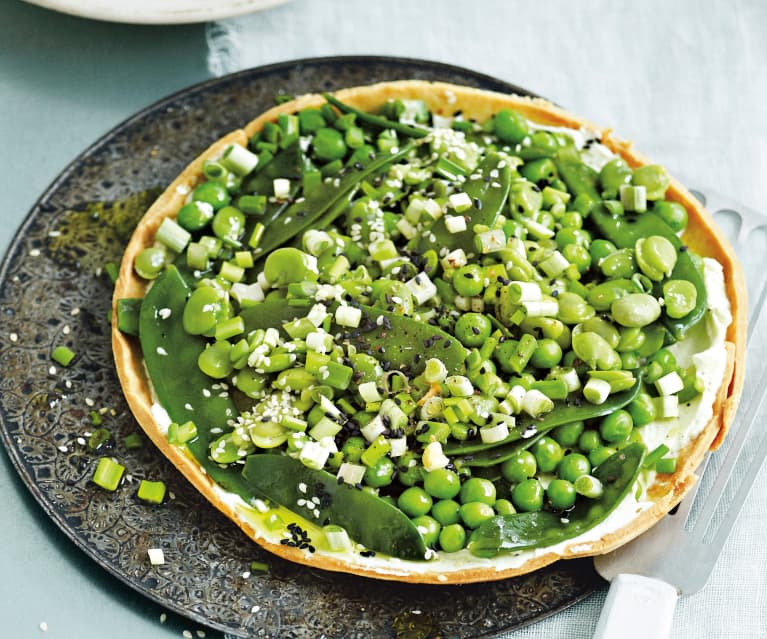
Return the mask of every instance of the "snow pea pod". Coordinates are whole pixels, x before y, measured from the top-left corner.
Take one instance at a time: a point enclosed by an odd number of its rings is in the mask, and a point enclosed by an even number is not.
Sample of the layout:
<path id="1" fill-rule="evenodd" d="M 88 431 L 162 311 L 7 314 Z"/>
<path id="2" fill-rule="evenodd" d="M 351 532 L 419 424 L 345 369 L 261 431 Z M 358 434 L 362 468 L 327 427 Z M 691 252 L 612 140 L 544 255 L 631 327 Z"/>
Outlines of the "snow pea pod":
<path id="1" fill-rule="evenodd" d="M 362 305 L 362 319 L 359 328 L 350 329 L 334 324 L 331 332 L 341 332 L 341 340 L 349 342 L 359 352 L 371 355 L 386 365 L 386 370 L 404 370 L 416 376 L 422 372 L 428 359 L 439 358 L 446 366 L 450 374 L 463 373 L 466 350 L 457 339 L 431 325 L 381 309 Z M 244 321 L 246 332 L 259 328 L 280 327 L 283 323 L 306 315 L 310 304 L 299 305 L 283 300 L 270 300 L 247 309 L 243 309 L 240 314 Z M 331 304 L 329 309 L 332 313 L 337 306 Z"/>
<path id="2" fill-rule="evenodd" d="M 476 253 L 473 225 L 484 225 L 492 228 L 507 201 L 510 189 L 512 170 L 510 165 L 498 153 L 488 153 L 470 179 L 463 185 L 463 190 L 472 200 L 473 206 L 461 214 L 468 219 L 467 230 L 453 233 L 447 230 L 444 216 L 438 219 L 430 228 L 430 232 L 421 237 L 418 250 L 424 251 L 437 245 L 452 250 L 460 247 L 467 253 Z M 436 239 L 431 238 L 432 233 Z"/>
<path id="3" fill-rule="evenodd" d="M 555 408 L 539 421 L 532 420 L 526 423 L 520 423 L 511 429 L 508 437 L 495 443 L 471 442 L 445 446 L 442 450 L 449 456 L 466 456 L 463 461 L 470 466 L 485 467 L 501 463 L 521 448 L 526 448 L 532 438 L 544 434 L 556 427 L 566 424 L 601 417 L 627 405 L 636 398 L 642 385 L 640 376 L 631 388 L 625 391 L 613 394 L 602 404 L 581 403 L 577 406 L 574 402 L 566 403 L 561 401 L 555 402 Z"/>
<path id="4" fill-rule="evenodd" d="M 425 558 L 426 548 L 422 536 L 409 517 L 400 510 L 372 493 L 360 490 L 346 483 L 339 484 L 335 476 L 325 471 L 310 469 L 299 461 L 283 455 L 257 454 L 248 457 L 242 474 L 249 487 L 273 501 L 320 525 L 335 524 L 344 527 L 352 538 L 369 549 L 405 559 L 421 560 Z"/>
<path id="5" fill-rule="evenodd" d="M 397 153 L 384 153 L 361 169 L 352 169 L 342 177 L 322 182 L 302 199 L 291 204 L 280 213 L 268 226 L 261 242 L 254 252 L 257 256 L 266 254 L 288 241 L 308 228 L 313 228 L 316 221 L 320 219 L 352 189 L 356 189 L 358 184 L 368 176 L 377 172 L 406 157 L 417 145 L 415 141 L 403 146 Z"/>
<path id="6" fill-rule="evenodd" d="M 694 285 L 697 293 L 695 305 L 688 314 L 680 318 L 672 318 L 664 316 L 663 322 L 675 338 L 679 339 L 704 316 L 707 306 L 707 294 L 702 274 L 689 251 L 681 250 L 682 242 L 667 223 L 657 214 L 649 212 L 638 215 L 611 216 L 602 205 L 597 205 L 592 208 L 589 218 L 599 229 L 605 237 L 621 248 L 632 248 L 637 240 L 655 235 L 663 237 L 670 241 L 677 251 L 677 260 L 669 279 L 689 281 Z M 658 283 L 655 292 L 656 296 L 662 296 L 662 284 Z"/>
<path id="7" fill-rule="evenodd" d="M 224 488 L 237 493 L 248 500 L 253 494 L 236 469 L 225 469 L 211 462 L 208 456 L 209 443 L 217 436 L 209 432 L 215 428 L 230 430 L 227 424 L 238 412 L 231 397 L 209 392 L 206 398 L 203 390 L 209 390 L 212 382 L 197 366 L 198 355 L 205 349 L 206 340 L 202 337 L 190 335 L 184 330 L 182 321 L 183 311 L 191 289 L 180 272 L 174 265 L 169 265 L 148 291 L 141 306 L 139 318 L 139 337 L 146 367 L 159 403 L 167 412 L 172 421 L 181 424 L 191 420 L 197 425 L 197 436 L 185 445 L 207 473 Z"/>
<path id="8" fill-rule="evenodd" d="M 472 554 L 483 557 L 492 557 L 502 552 L 510 552 L 553 545 L 574 537 L 592 528 L 604 520 L 626 496 L 637 478 L 645 453 L 645 447 L 638 442 L 625 447 L 600 464 L 593 474 L 602 483 L 604 490 L 602 496 L 596 499 L 580 498 L 564 520 L 561 514 L 543 511 L 496 516 L 480 525 L 472 534 L 468 545 Z"/>
<path id="9" fill-rule="evenodd" d="M 391 120 L 383 116 L 373 114 L 357 109 L 346 104 L 339 100 L 331 94 L 326 93 L 322 95 L 329 103 L 337 108 L 344 113 L 353 113 L 358 120 L 382 129 L 392 129 L 409 137 L 416 138 L 422 138 L 429 134 L 429 130 L 425 128 L 415 127 L 395 120 Z"/>

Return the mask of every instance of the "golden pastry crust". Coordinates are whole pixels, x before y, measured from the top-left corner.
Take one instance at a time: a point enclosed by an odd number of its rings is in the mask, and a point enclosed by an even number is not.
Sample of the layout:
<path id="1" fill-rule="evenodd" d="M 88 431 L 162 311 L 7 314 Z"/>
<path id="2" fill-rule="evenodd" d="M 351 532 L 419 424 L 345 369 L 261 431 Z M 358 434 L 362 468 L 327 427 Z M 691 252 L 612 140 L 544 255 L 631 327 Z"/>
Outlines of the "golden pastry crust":
<path id="1" fill-rule="evenodd" d="M 450 584 L 495 580 L 533 571 L 559 559 L 600 554 L 611 551 L 646 530 L 679 502 L 696 480 L 695 471 L 707 451 L 720 445 L 733 418 L 742 391 L 746 336 L 746 289 L 742 270 L 730 245 L 720 234 L 708 212 L 677 180 L 672 180 L 666 197 L 680 202 L 688 211 L 689 223 L 683 239 L 697 253 L 717 260 L 723 267 L 726 291 L 733 319 L 726 333 L 727 367 L 714 404 L 713 417 L 699 435 L 681 451 L 676 472 L 655 481 L 648 493 L 654 504 L 641 512 L 627 524 L 594 541 L 563 544 L 563 551 L 537 554 L 523 563 L 498 569 L 492 563 L 465 569 L 447 568 L 439 562 L 408 562 L 393 560 L 389 567 L 353 555 L 313 554 L 271 541 L 246 518 L 241 517 L 230 500 L 226 500 L 193 458 L 182 449 L 169 444 L 165 435 L 157 426 L 151 412 L 153 400 L 151 385 L 146 376 L 138 340 L 122 334 L 113 324 L 112 339 L 116 367 L 127 400 L 137 420 L 156 446 L 209 501 L 239 526 L 248 536 L 271 552 L 290 560 L 319 568 L 407 582 Z M 539 124 L 588 129 L 599 135 L 603 143 L 634 167 L 649 163 L 630 143 L 616 138 L 609 129 L 603 129 L 544 100 L 495 93 L 448 84 L 420 81 L 400 81 L 346 89 L 335 93 L 340 100 L 364 110 L 375 111 L 389 98 L 416 98 L 424 100 L 434 113 L 448 115 L 460 109 L 466 117 L 483 121 L 502 108 L 513 108 Z M 155 231 L 165 217 L 174 216 L 190 192 L 202 179 L 202 164 L 205 159 L 218 157 L 229 144 L 236 142 L 245 145 L 250 136 L 279 115 L 322 104 L 324 100 L 320 95 L 307 95 L 271 109 L 212 145 L 179 175 L 148 211 L 138 226 L 125 252 L 113 300 L 129 297 L 144 297 L 148 283 L 136 276 L 132 266 L 137 252 L 153 243 Z"/>

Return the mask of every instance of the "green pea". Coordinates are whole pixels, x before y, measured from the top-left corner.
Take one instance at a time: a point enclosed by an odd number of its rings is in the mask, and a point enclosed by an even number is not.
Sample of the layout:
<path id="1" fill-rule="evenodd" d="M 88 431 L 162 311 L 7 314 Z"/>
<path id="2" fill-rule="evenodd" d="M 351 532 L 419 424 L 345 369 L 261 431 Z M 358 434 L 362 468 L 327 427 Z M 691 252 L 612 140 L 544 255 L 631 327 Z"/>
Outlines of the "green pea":
<path id="1" fill-rule="evenodd" d="M 428 494 L 435 498 L 444 500 L 454 498 L 461 490 L 461 482 L 458 474 L 451 470 L 443 468 L 424 473 L 424 488 Z"/>
<path id="2" fill-rule="evenodd" d="M 441 529 L 441 525 L 433 518 L 427 515 L 423 515 L 412 518 L 412 523 L 416 526 L 422 537 L 426 546 L 432 548 L 436 546 L 439 540 Z"/>
<path id="3" fill-rule="evenodd" d="M 541 510 L 544 498 L 544 490 L 542 485 L 538 479 L 532 478 L 523 481 L 516 485 L 512 491 L 511 500 L 517 510 L 523 512 L 532 512 Z"/>
<path id="4" fill-rule="evenodd" d="M 561 292 L 557 299 L 559 306 L 557 318 L 565 324 L 575 324 L 586 321 L 595 315 L 595 310 L 592 306 L 588 304 L 584 298 L 577 294 L 569 291 Z"/>
<path id="5" fill-rule="evenodd" d="M 631 183 L 632 175 L 632 171 L 624 159 L 620 157 L 615 157 L 606 163 L 600 171 L 599 178 L 603 191 L 603 197 L 608 198 L 615 198 L 618 194 L 622 185 Z"/>
<path id="6" fill-rule="evenodd" d="M 460 316 L 455 325 L 454 333 L 464 346 L 471 347 L 479 347 L 489 338 L 492 330 L 492 325 L 489 319 L 483 314 L 469 312 Z"/>
<path id="7" fill-rule="evenodd" d="M 557 474 L 559 478 L 573 483 L 579 476 L 591 473 L 591 465 L 587 457 L 579 453 L 570 453 L 565 455 L 557 468 Z"/>
<path id="8" fill-rule="evenodd" d="M 591 243 L 589 250 L 593 262 L 599 265 L 600 260 L 601 260 L 617 251 L 617 247 L 613 243 L 606 239 L 598 238 Z"/>
<path id="9" fill-rule="evenodd" d="M 559 230 L 556 234 L 555 239 L 557 246 L 561 249 L 570 244 L 575 244 L 581 246 L 588 247 L 591 242 L 591 237 L 587 230 L 567 227 Z"/>
<path id="10" fill-rule="evenodd" d="M 532 156 L 537 157 L 552 157 L 556 152 L 559 147 L 559 143 L 557 137 L 548 131 L 539 130 L 534 132 L 530 136 L 530 145 L 524 149 L 528 157 Z"/>
<path id="11" fill-rule="evenodd" d="M 626 439 L 631 433 L 633 429 L 633 420 L 631 415 L 627 410 L 619 409 L 602 418 L 599 429 L 602 437 L 607 443 L 615 443 Z"/>
<path id="12" fill-rule="evenodd" d="M 210 205 L 214 210 L 218 210 L 229 204 L 231 198 L 226 188 L 220 183 L 209 181 L 201 184 L 196 187 L 192 193 L 192 200 L 206 203 Z"/>
<path id="13" fill-rule="evenodd" d="M 578 439 L 578 448 L 585 453 L 589 453 L 593 450 L 602 446 L 603 442 L 599 433 L 597 430 L 585 430 Z"/>
<path id="14" fill-rule="evenodd" d="M 449 553 L 456 552 L 464 548 L 466 544 L 467 537 L 465 529 L 458 523 L 454 523 L 443 527 L 439 534 L 439 545 L 442 551 Z"/>
<path id="15" fill-rule="evenodd" d="M 585 426 L 583 421 L 576 421 L 556 427 L 552 432 L 552 437 L 564 448 L 572 448 L 578 445 L 579 439 L 584 431 Z"/>
<path id="16" fill-rule="evenodd" d="M 228 317 L 230 309 L 224 292 L 211 286 L 201 286 L 194 290 L 187 301 L 183 312 L 182 323 L 186 332 L 192 335 L 212 335 L 217 322 Z"/>
<path id="17" fill-rule="evenodd" d="M 141 277 L 145 279 L 156 279 L 162 272 L 166 263 L 166 253 L 161 247 L 148 247 L 140 251 L 137 255 L 134 262 L 134 271 Z"/>
<path id="18" fill-rule="evenodd" d="M 441 525 L 446 526 L 457 523 L 461 520 L 460 515 L 460 504 L 452 499 L 441 499 L 433 504 L 431 511 L 431 514 Z"/>
<path id="19" fill-rule="evenodd" d="M 593 449 L 589 454 L 589 460 L 593 468 L 597 467 L 616 453 L 616 448 L 603 446 Z"/>
<path id="20" fill-rule="evenodd" d="M 671 228 L 675 233 L 679 233 L 686 228 L 688 220 L 688 214 L 686 208 L 678 202 L 665 200 L 659 200 L 654 203 L 652 211 L 661 217 Z"/>
<path id="21" fill-rule="evenodd" d="M 553 472 L 564 456 L 564 451 L 557 441 L 550 437 L 544 436 L 533 445 L 532 450 L 539 471 L 544 473 Z"/>
<path id="22" fill-rule="evenodd" d="M 537 464 L 535 456 L 528 450 L 518 450 L 510 458 L 502 463 L 501 468 L 502 477 L 511 483 L 519 483 L 535 475 L 537 468 Z"/>
<path id="23" fill-rule="evenodd" d="M 226 242 L 234 243 L 238 243 L 245 229 L 246 217 L 240 210 L 232 206 L 225 206 L 217 211 L 212 221 L 211 226 L 213 231 L 216 236 Z"/>
<path id="24" fill-rule="evenodd" d="M 641 365 L 640 359 L 636 353 L 631 351 L 620 353 L 622 365 L 621 366 L 622 370 L 631 371 L 639 369 Z"/>
<path id="25" fill-rule="evenodd" d="M 669 280 L 663 283 L 663 295 L 665 304 L 664 308 L 666 313 L 670 318 L 677 319 L 684 317 L 694 309 L 697 301 L 697 290 L 694 284 L 686 280 Z"/>
<path id="26" fill-rule="evenodd" d="M 634 250 L 636 262 L 644 275 L 655 281 L 659 281 L 670 275 L 677 261 L 677 251 L 673 244 L 665 237 L 656 235 L 638 239 L 635 244 Z"/>
<path id="27" fill-rule="evenodd" d="M 378 488 L 390 485 L 392 483 L 395 466 L 394 462 L 388 457 L 384 456 L 375 462 L 373 466 L 366 468 L 364 476 L 364 483 L 371 487 Z"/>
<path id="28" fill-rule="evenodd" d="M 314 133 L 325 126 L 326 123 L 321 111 L 315 108 L 306 108 L 298 113 L 300 131 L 303 135 Z"/>
<path id="29" fill-rule="evenodd" d="M 516 514 L 516 510 L 513 505 L 508 499 L 502 498 L 503 499 L 498 499 L 494 505 L 494 508 L 498 515 L 504 516 L 505 515 L 511 515 Z"/>
<path id="30" fill-rule="evenodd" d="M 583 225 L 583 217 L 581 213 L 576 211 L 571 211 L 563 214 L 560 220 L 562 227 L 565 228 L 582 229 Z"/>
<path id="31" fill-rule="evenodd" d="M 507 144 L 519 144 L 528 134 L 529 128 L 527 119 L 521 114 L 516 111 L 509 109 L 501 109 L 495 115 L 493 121 L 495 134 L 501 141 Z"/>
<path id="32" fill-rule="evenodd" d="M 675 371 L 677 366 L 677 360 L 673 353 L 668 348 L 662 348 L 652 355 L 650 362 L 660 365 L 661 376 L 662 376 Z"/>
<path id="33" fill-rule="evenodd" d="M 323 127 L 316 131 L 312 143 L 315 156 L 324 161 L 329 162 L 342 159 L 345 156 L 347 148 L 344 139 L 343 134 L 335 128 Z"/>
<path id="34" fill-rule="evenodd" d="M 632 184 L 636 186 L 645 186 L 646 190 L 646 197 L 648 201 L 653 200 L 662 200 L 670 183 L 670 179 L 665 169 L 659 165 L 646 165 L 633 170 Z"/>
<path id="35" fill-rule="evenodd" d="M 630 249 L 620 249 L 600 260 L 599 267 L 605 277 L 613 279 L 629 278 L 636 272 L 636 267 L 634 251 Z"/>
<path id="36" fill-rule="evenodd" d="M 352 463 L 358 463 L 367 447 L 367 442 L 363 437 L 357 436 L 350 436 L 344 443 L 341 449 L 344 459 Z"/>
<path id="37" fill-rule="evenodd" d="M 577 270 L 581 273 L 585 273 L 591 267 L 592 259 L 589 252 L 585 246 L 576 244 L 567 244 L 562 250 L 562 254 L 567 260 L 567 261 L 576 266 Z"/>
<path id="38" fill-rule="evenodd" d="M 558 175 L 556 167 L 553 161 L 548 158 L 541 158 L 527 162 L 519 169 L 519 173 L 529 181 L 538 185 L 542 186 L 541 182 L 547 184 L 556 179 Z"/>
<path id="39" fill-rule="evenodd" d="M 546 490 L 546 494 L 551 505 L 556 510 L 566 510 L 572 507 L 575 503 L 577 495 L 573 483 L 563 479 L 554 479 L 549 484 Z"/>
<path id="40" fill-rule="evenodd" d="M 400 483 L 406 486 L 414 487 L 418 482 L 422 481 L 425 472 L 420 462 L 419 456 L 413 451 L 408 451 L 398 459 L 397 470 L 399 471 L 397 476 Z"/>
<path id="41" fill-rule="evenodd" d="M 215 379 L 222 379 L 229 375 L 233 369 L 229 355 L 231 348 L 231 344 L 225 340 L 221 340 L 210 345 L 201 352 L 198 358 L 198 366 L 203 373 Z"/>
<path id="42" fill-rule="evenodd" d="M 417 517 L 428 514 L 433 504 L 432 498 L 423 488 L 416 486 L 411 486 L 403 491 L 398 498 L 398 507 L 410 517 Z"/>
<path id="43" fill-rule="evenodd" d="M 484 288 L 484 278 L 482 269 L 479 265 L 472 263 L 457 269 L 453 275 L 452 280 L 453 287 L 458 294 L 463 296 L 470 297 L 476 296 L 481 294 Z"/>
<path id="44" fill-rule="evenodd" d="M 495 517 L 495 510 L 489 505 L 483 502 L 468 502 L 460 506 L 460 515 L 462 520 L 466 527 L 473 529 L 478 528 L 483 522 Z"/>
<path id="45" fill-rule="evenodd" d="M 200 201 L 193 201 L 182 206 L 177 215 L 177 222 L 184 228 L 189 231 L 197 231 L 205 227 L 213 218 L 214 212 L 212 206 L 206 202 Z"/>
<path id="46" fill-rule="evenodd" d="M 613 302 L 611 306 L 611 313 L 614 320 L 619 324 L 626 327 L 641 327 L 646 326 L 658 319 L 661 313 L 661 308 L 656 298 L 651 295 L 644 293 L 633 293 L 622 297 Z"/>
<path id="47" fill-rule="evenodd" d="M 645 393 L 641 393 L 627 406 L 627 410 L 630 414 L 635 425 L 639 427 L 651 422 L 655 419 L 656 413 L 655 405 L 651 396 Z"/>
<path id="48" fill-rule="evenodd" d="M 464 504 L 471 502 L 480 502 L 492 506 L 496 500 L 496 490 L 495 486 L 490 480 L 478 477 L 471 477 L 462 484 L 460 488 L 460 501 Z"/>
<path id="49" fill-rule="evenodd" d="M 562 349 L 555 339 L 544 338 L 537 341 L 536 348 L 529 362 L 536 368 L 543 369 L 550 369 L 559 364 L 563 355 Z"/>

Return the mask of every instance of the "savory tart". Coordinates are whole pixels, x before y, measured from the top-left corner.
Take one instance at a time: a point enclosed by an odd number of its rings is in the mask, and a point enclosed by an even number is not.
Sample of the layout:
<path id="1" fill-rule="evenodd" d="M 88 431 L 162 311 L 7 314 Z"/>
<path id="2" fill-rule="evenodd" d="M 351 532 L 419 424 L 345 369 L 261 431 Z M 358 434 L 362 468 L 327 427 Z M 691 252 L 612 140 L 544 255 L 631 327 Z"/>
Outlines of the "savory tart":
<path id="1" fill-rule="evenodd" d="M 644 531 L 678 503 L 693 483 L 703 455 L 722 441 L 741 395 L 745 342 L 745 284 L 739 263 L 707 212 L 683 186 L 611 133 L 544 101 L 439 83 L 405 80 L 348 89 L 329 95 L 308 95 L 279 105 L 212 145 L 173 181 L 139 223 L 124 255 L 114 297 L 113 349 L 121 384 L 134 415 L 157 447 L 208 500 L 269 552 L 310 566 L 386 579 L 427 583 L 469 583 L 527 573 L 559 559 L 607 553 Z"/>

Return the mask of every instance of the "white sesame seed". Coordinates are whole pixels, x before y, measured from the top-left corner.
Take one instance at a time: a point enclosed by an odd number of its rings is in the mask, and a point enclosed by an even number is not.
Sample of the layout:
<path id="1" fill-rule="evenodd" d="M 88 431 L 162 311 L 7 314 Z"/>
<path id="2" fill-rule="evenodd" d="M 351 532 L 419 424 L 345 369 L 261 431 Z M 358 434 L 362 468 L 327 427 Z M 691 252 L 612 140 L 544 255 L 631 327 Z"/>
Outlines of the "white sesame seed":
<path id="1" fill-rule="evenodd" d="M 9 337 L 10 341 L 15 343 L 16 342 L 18 341 L 18 334 L 14 332 L 12 333 L 10 333 Z"/>
<path id="2" fill-rule="evenodd" d="M 182 633 L 182 636 L 186 639 L 191 639 L 193 638 L 193 634 L 188 630 L 184 630 Z"/>
<path id="3" fill-rule="evenodd" d="M 68 452 L 68 447 L 65 445 L 60 445 L 59 447 L 58 445 L 58 450 L 65 453 Z"/>
<path id="4" fill-rule="evenodd" d="M 196 633 L 197 637 L 198 637 L 201 639 L 205 638 L 206 637 L 206 633 L 205 632 L 201 630 L 197 630 Z"/>
<path id="5" fill-rule="evenodd" d="M 39 627 L 42 632 L 47 632 L 48 628 L 48 624 L 44 621 L 42 621 L 41 623 L 40 621 Z"/>
<path id="6" fill-rule="evenodd" d="M 160 623 L 163 624 L 166 622 L 167 618 L 167 614 L 163 612 L 163 613 L 160 614 Z"/>
<path id="7" fill-rule="evenodd" d="M 167 356 L 168 354 L 168 352 L 163 347 L 159 347 L 159 345 L 156 349 L 157 354 L 163 356 Z"/>
<path id="8" fill-rule="evenodd" d="M 250 571 L 246 571 L 242 573 L 242 578 L 244 579 L 248 579 L 251 577 L 251 573 Z"/>
<path id="9" fill-rule="evenodd" d="M 95 405 L 95 401 L 91 398 L 90 397 L 86 397 L 84 401 L 87 406 L 92 407 Z"/>
<path id="10" fill-rule="evenodd" d="M 80 314 L 80 309 L 78 308 L 74 308 L 70 311 L 70 315 L 72 316 L 76 316 Z"/>
<path id="11" fill-rule="evenodd" d="M 29 255 L 32 257 L 36 257 L 40 255 L 40 249 L 34 248 L 29 251 Z"/>
<path id="12" fill-rule="evenodd" d="M 51 375 L 55 375 L 57 371 L 55 366 L 50 366 L 48 370 L 49 374 Z"/>
<path id="13" fill-rule="evenodd" d="M 260 606 L 257 605 L 253 605 L 251 609 L 251 613 L 256 613 L 260 611 Z"/>
<path id="14" fill-rule="evenodd" d="M 84 446 L 86 445 L 86 440 L 82 437 L 78 437 L 76 440 L 76 441 L 79 445 Z"/>

